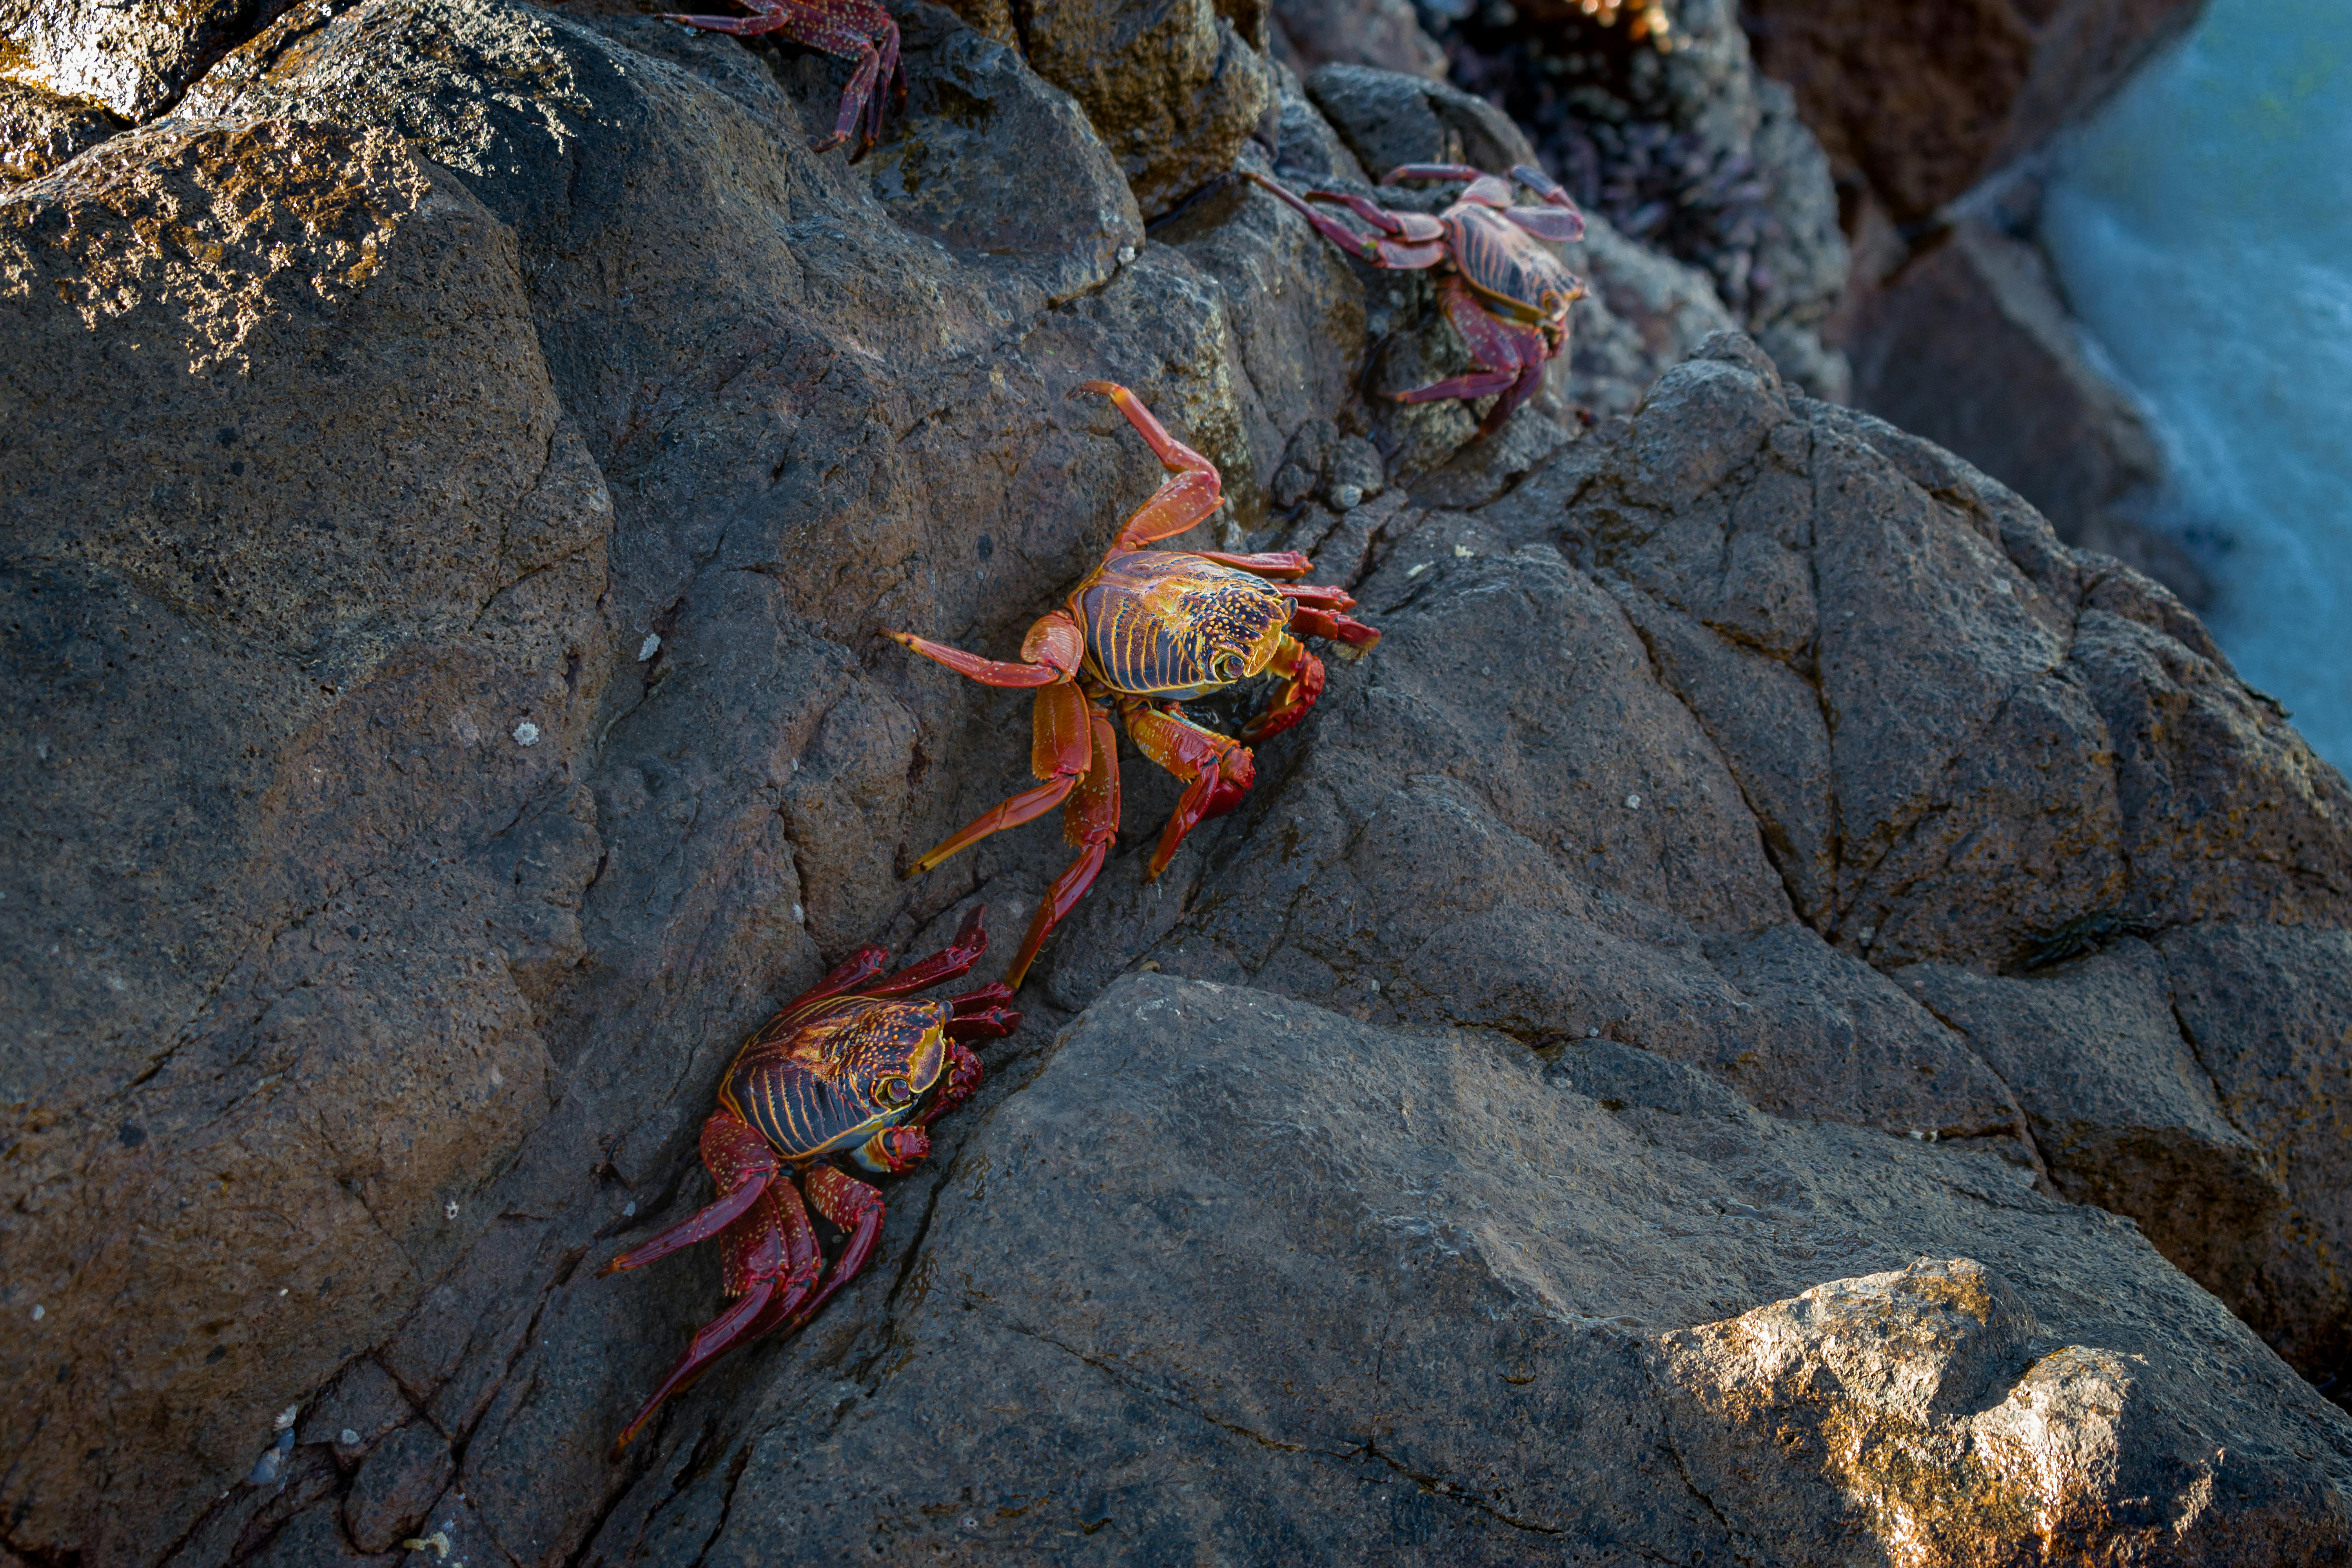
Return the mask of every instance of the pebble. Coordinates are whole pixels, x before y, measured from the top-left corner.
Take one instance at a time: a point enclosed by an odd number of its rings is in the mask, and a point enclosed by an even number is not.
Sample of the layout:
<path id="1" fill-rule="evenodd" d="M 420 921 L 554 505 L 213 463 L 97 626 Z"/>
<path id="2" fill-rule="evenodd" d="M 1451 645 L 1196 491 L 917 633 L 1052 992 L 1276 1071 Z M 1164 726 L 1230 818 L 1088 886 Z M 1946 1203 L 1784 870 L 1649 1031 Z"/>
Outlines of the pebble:
<path id="1" fill-rule="evenodd" d="M 636 657 L 638 662 L 648 661 L 662 647 L 662 639 L 658 634 L 648 634 L 640 645 Z"/>

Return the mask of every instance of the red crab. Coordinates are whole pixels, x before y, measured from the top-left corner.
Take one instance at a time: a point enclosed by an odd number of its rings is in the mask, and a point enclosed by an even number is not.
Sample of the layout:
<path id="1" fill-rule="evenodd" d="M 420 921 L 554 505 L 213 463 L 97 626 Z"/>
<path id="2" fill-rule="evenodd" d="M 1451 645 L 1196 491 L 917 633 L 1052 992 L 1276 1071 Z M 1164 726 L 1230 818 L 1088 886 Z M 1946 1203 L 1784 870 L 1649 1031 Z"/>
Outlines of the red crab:
<path id="1" fill-rule="evenodd" d="M 685 1353 L 617 1438 L 615 1458 L 666 1401 L 727 1350 L 778 1329 L 798 1329 L 864 1268 L 875 1247 L 886 1213 L 880 1192 L 827 1162 L 845 1153 L 870 1173 L 895 1174 L 909 1170 L 929 1153 L 927 1127 L 977 1089 L 983 1068 L 963 1041 L 1010 1034 L 1022 1016 L 1003 1007 L 1012 991 L 1000 983 L 940 1001 L 899 999 L 966 973 L 985 950 L 984 907 L 966 917 L 950 947 L 877 981 L 887 950 L 864 946 L 751 1035 L 720 1083 L 719 1106 L 701 1129 L 699 1153 L 719 1191 L 714 1203 L 613 1260 L 603 1273 L 635 1268 L 715 1236 L 721 1243 L 722 1291 L 736 1303 L 696 1333 Z M 807 1205 L 849 1237 L 828 1275 Z"/>
<path id="2" fill-rule="evenodd" d="M 822 154 L 847 142 L 862 113 L 866 121 L 857 154 L 873 145 L 880 130 L 882 111 L 877 88 L 893 89 L 903 110 L 906 82 L 899 63 L 899 33 L 894 19 L 874 0 L 740 0 L 754 15 L 741 17 L 665 13 L 663 19 L 747 37 L 773 32 L 793 42 L 859 63 L 840 101 L 836 123 L 830 137 L 811 139 L 812 150 Z"/>
<path id="3" fill-rule="evenodd" d="M 1325 668 L 1291 633 L 1338 640 L 1352 659 L 1377 643 L 1380 633 L 1343 614 L 1356 602 L 1339 587 L 1267 581 L 1303 577 L 1313 563 L 1295 551 L 1255 555 L 1146 550 L 1143 545 L 1186 531 L 1215 512 L 1221 501 L 1221 476 L 1208 459 L 1174 439 L 1129 390 L 1111 383 L 1089 380 L 1077 389 L 1109 396 L 1172 476 L 1125 521 L 1100 563 L 1025 635 L 1021 663 L 993 661 L 901 632 L 885 633 L 901 645 L 985 685 L 1037 689 L 1033 721 L 1032 773 L 1045 782 L 992 808 L 914 863 L 913 872 L 926 871 L 989 834 L 1032 820 L 1066 801 L 1064 837 L 1081 852 L 1044 897 L 1006 980 L 1017 989 L 1050 930 L 1081 898 L 1103 867 L 1119 822 L 1119 780 L 1110 709 L 1115 706 L 1137 750 L 1188 784 L 1145 871 L 1156 879 L 1192 826 L 1239 804 L 1255 779 L 1251 750 L 1188 719 L 1180 704 L 1265 672 L 1285 679 L 1267 709 L 1243 728 L 1242 741 L 1264 740 L 1302 720 L 1324 688 Z"/>
<path id="4" fill-rule="evenodd" d="M 1406 404 L 1501 394 L 1481 424 L 1481 436 L 1492 434 L 1539 385 L 1546 363 L 1568 347 L 1570 305 L 1586 293 L 1584 283 L 1535 240 L 1570 242 L 1583 237 L 1584 219 L 1562 187 L 1530 164 L 1515 165 L 1509 180 L 1461 164 L 1405 164 L 1390 173 L 1386 184 L 1422 179 L 1465 182 L 1462 195 L 1440 216 L 1390 211 L 1360 195 L 1317 191 L 1305 199 L 1254 172 L 1248 177 L 1307 217 L 1318 232 L 1371 265 L 1394 270 L 1446 267 L 1437 285 L 1441 304 L 1471 351 L 1475 370 L 1392 395 Z M 1375 232 L 1361 233 L 1308 202 L 1343 205 Z M 1539 195 L 1541 205 L 1513 205 L 1513 179 Z"/>

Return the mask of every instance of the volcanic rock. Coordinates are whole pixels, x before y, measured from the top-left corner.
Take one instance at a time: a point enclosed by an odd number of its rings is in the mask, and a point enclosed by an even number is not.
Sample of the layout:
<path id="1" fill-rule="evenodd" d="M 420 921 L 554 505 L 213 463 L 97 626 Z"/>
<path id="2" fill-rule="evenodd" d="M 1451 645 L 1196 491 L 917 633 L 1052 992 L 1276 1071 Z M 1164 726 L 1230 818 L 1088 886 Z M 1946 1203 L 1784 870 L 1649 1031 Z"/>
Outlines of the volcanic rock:
<path id="1" fill-rule="evenodd" d="M 2110 1559 L 2229 1542 L 2318 1561 L 2343 1551 L 2347 1424 L 2291 1371 L 2337 1375 L 2347 906 L 2347 791 L 2161 587 L 2061 543 L 2027 502 L 1922 439 L 1806 398 L 1631 240 L 1587 242 L 1612 356 L 1560 372 L 1599 405 L 1588 432 L 1561 389 L 1474 446 L 1475 411 L 1375 395 L 1457 350 L 1417 278 L 1370 277 L 1260 190 L 1228 181 L 1149 236 L 1118 147 L 1016 47 L 911 6 L 908 106 L 864 163 L 806 150 L 835 110 L 841 63 L 625 15 L 577 18 L 503 0 L 311 0 L 259 28 L 150 122 L 0 193 L 0 381 L 11 842 L 0 902 L 6 1007 L 0 1547 L 37 1563 L 354 1563 L 404 1529 L 475 1564 L 1105 1554 L 1383 1560 L 1842 1552 L 1921 1495 L 1991 1500 L 1946 1519 L 1955 1552 L 2011 1552 L 2034 1524 Z M 1026 702 L 907 658 L 884 627 L 1009 656 L 1162 474 L 1088 378 L 1118 379 L 1222 467 L 1234 507 L 1202 538 L 1315 552 L 1387 635 L 1259 754 L 1257 789 L 1146 885 L 1142 857 L 1181 786 L 1129 762 L 1125 840 L 1022 994 L 1031 1018 L 888 1204 L 874 1264 L 802 1334 L 730 1356 L 615 1463 L 609 1441 L 719 1299 L 707 1256 L 604 1279 L 597 1266 L 706 1199 L 693 1138 L 743 1034 L 858 943 L 926 951 L 983 900 L 1004 957 L 1068 846 L 1039 824 L 901 881 L 919 851 L 1029 782 Z M 1243 166 L 1360 180 L 1348 141 L 1280 69 Z M 1998 1020 L 2058 1006 L 2102 1068 L 2023 1050 Z M 1230 725 L 1261 693 L 1196 708 Z"/>

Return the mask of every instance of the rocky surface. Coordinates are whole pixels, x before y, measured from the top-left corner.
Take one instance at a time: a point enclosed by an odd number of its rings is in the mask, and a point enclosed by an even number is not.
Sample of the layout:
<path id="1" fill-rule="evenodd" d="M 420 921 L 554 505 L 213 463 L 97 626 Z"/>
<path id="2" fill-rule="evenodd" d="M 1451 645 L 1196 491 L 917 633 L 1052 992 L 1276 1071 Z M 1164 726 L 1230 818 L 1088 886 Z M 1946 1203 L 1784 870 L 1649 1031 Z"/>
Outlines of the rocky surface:
<path id="1" fill-rule="evenodd" d="M 1819 396 L 1845 399 L 1850 372 L 1841 353 L 1821 337 L 1845 290 L 1849 259 L 1830 167 L 1785 86 L 1756 71 L 1734 0 L 1684 0 L 1671 8 L 1673 48 L 1664 51 L 1570 0 L 1530 0 L 1525 5 L 1470 8 L 1444 32 L 1456 85 L 1500 103 L 1530 130 L 1549 168 L 1584 203 L 1629 235 L 1709 274 L 1726 305 L 1793 379 Z"/>
<path id="2" fill-rule="evenodd" d="M 1893 424 L 1935 441 L 2003 479 L 2049 518 L 2066 542 L 2125 559 L 2197 605 L 2210 591 L 2195 559 L 2176 539 L 2147 525 L 2166 478 L 2164 458 L 2136 405 L 2092 365 L 2038 246 L 1979 217 L 1956 222 L 1857 309 L 1852 331 L 1855 402 Z"/>
<path id="3" fill-rule="evenodd" d="M 1409 0 L 1281 0 L 1274 6 L 1274 36 L 1277 55 L 1300 76 L 1326 64 L 1360 65 L 1443 80 L 1447 69 L 1446 51 L 1421 26 L 1416 8 Z"/>
<path id="4" fill-rule="evenodd" d="M 2018 490 L 2049 516 L 2066 543 L 2122 557 L 2198 605 L 2208 594 L 2203 570 L 2163 517 L 2165 462 L 2137 408 L 2093 361 L 2035 240 L 2042 163 L 2055 134 L 2093 112 L 2139 63 L 2195 20 L 2198 0 L 2062 0 L 2056 4 L 1880 5 L 1840 0 L 1747 0 L 1741 14 L 1761 70 L 1794 88 L 1796 106 L 1828 155 L 1853 258 L 1845 297 L 1821 330 L 1852 362 L 1853 403 L 1955 451 Z"/>
<path id="5" fill-rule="evenodd" d="M 1577 354 L 1495 440 L 1464 447 L 1475 415 L 1372 396 L 1458 353 L 1415 278 L 1360 269 L 1261 192 L 1218 187 L 1146 236 L 1150 175 L 1013 41 L 908 6 L 909 103 L 864 163 L 805 152 L 840 91 L 834 63 L 622 15 L 581 20 L 499 0 L 314 0 L 267 19 L 153 119 L 0 193 L 0 327 L 12 855 L 0 877 L 5 1089 L 0 1546 L 30 1563 L 311 1564 L 375 1561 L 437 1533 L 467 1563 L 1229 1557 L 1825 1559 L 1891 1541 L 1931 1479 L 1959 1562 L 2060 1538 L 2113 1561 L 2341 1557 L 2352 1427 L 2303 1382 L 2341 1375 L 2352 798 L 2164 589 L 2065 546 L 2022 500 L 1917 437 L 1795 394 L 1692 273 L 1596 225 Z M 1146 888 L 1139 866 L 1177 786 L 1130 763 L 1125 846 L 1024 991 L 1032 1019 L 892 1205 L 876 1265 L 803 1336 L 731 1358 L 615 1465 L 609 1436 L 717 1300 L 707 1258 L 602 1280 L 594 1266 L 703 1197 L 691 1137 L 740 1035 L 854 944 L 935 942 L 981 897 L 1007 937 L 1069 851 L 1045 828 L 1003 834 L 924 879 L 898 868 L 1025 777 L 1024 705 L 907 659 L 883 626 L 1006 652 L 1160 475 L 1117 415 L 1072 387 L 1120 379 L 1225 470 L 1222 542 L 1312 549 L 1388 635 L 1262 756 L 1258 790 Z M 1402 77 L 1358 82 L 1394 124 L 1274 62 L 1244 165 L 1352 183 L 1372 132 L 1512 146 L 1509 121 Z M 1167 169 L 1231 132 L 1193 117 Z"/>
<path id="6" fill-rule="evenodd" d="M 591 1542 L 583 1561 L 831 1562 L 846 1550 L 891 1561 L 1370 1562 L 1862 1561 L 1940 1537 L 1924 1563 L 2011 1561 L 2051 1538 L 2127 1561 L 2322 1561 L 2351 1543 L 2352 1426 L 2281 1369 L 2232 1375 L 2260 1353 L 2245 1330 L 2109 1215 L 2034 1196 L 1995 1158 L 1764 1116 L 1703 1075 L 1612 1042 L 1570 1041 L 1539 1053 L 1485 1031 L 1385 1029 L 1264 993 L 1143 973 L 1116 981 L 1075 1026 L 1021 1056 L 1022 1089 L 997 1107 L 938 1191 L 921 1255 L 877 1321 L 826 1368 L 806 1347 L 728 1414 L 693 1395 L 655 1464 Z"/>
<path id="7" fill-rule="evenodd" d="M 1818 134 L 1842 184 L 1868 197 L 1900 225 L 1923 220 L 2103 100 L 2150 53 L 2186 28 L 2201 8 L 2201 0 L 1979 0 L 1955 5 L 1891 5 L 1874 0 L 1741 0 L 1741 18 L 1762 71 L 1793 88 L 1805 121 Z"/>

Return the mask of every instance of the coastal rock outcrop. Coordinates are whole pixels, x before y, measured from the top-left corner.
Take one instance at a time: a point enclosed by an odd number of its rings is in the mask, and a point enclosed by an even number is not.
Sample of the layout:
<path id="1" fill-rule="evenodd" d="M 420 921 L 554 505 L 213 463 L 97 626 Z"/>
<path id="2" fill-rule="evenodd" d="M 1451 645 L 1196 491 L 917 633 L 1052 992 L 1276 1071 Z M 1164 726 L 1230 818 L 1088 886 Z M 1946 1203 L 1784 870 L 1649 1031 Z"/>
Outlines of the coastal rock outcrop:
<path id="1" fill-rule="evenodd" d="M 264 16 L 155 118 L 0 189 L 0 497 L 12 843 L 0 886 L 7 1136 L 0 1166 L 0 1547 L 32 1563 L 363 1563 L 436 1535 L 474 1564 L 1226 1554 L 1408 1561 L 1844 1550 L 1911 1503 L 1896 1453 L 1986 1503 L 1951 1526 L 1994 1554 L 2040 1526 L 2125 1561 L 2161 1525 L 2187 1562 L 2230 1539 L 2340 1555 L 2352 1426 L 2305 1382 L 2339 1374 L 2345 1073 L 2352 802 L 2172 596 L 2121 564 L 2067 550 L 2023 500 L 1921 439 L 1797 394 L 1692 272 L 1596 224 L 1578 348 L 1539 403 L 1474 446 L 1475 411 L 1376 396 L 1454 353 L 1417 276 L 1370 274 L 1250 186 L 1215 187 L 1150 231 L 1125 151 L 1014 42 L 909 3 L 908 104 L 863 163 L 806 151 L 839 96 L 838 63 L 625 15 L 578 18 L 507 0 L 314 0 Z M 1071 390 L 1108 375 L 1224 469 L 1220 544 L 1308 549 L 1387 635 L 1260 757 L 1256 792 L 1146 885 L 1140 860 L 1180 786 L 1131 764 L 1123 845 L 1023 993 L 1030 1018 L 890 1204 L 876 1263 L 802 1335 L 733 1356 L 615 1463 L 610 1437 L 718 1298 L 702 1259 L 600 1279 L 610 1257 L 704 1200 L 693 1135 L 742 1033 L 857 943 L 931 944 L 984 899 L 1003 952 L 1068 848 L 1045 826 L 1002 834 L 922 879 L 900 868 L 1028 777 L 1026 706 L 908 658 L 884 626 L 1006 653 L 1161 476 L 1114 411 Z M 1266 62 L 1268 118 L 1234 158 L 1352 183 L 1369 121 Z M 1421 97 L 1423 139 L 1511 124 L 1393 76 Z M 2030 1051 L 2014 1021 L 2057 1017 L 2082 1045 Z M 1892 1345 L 1932 1372 L 1948 1395 L 1897 1385 Z"/>

